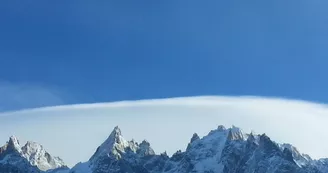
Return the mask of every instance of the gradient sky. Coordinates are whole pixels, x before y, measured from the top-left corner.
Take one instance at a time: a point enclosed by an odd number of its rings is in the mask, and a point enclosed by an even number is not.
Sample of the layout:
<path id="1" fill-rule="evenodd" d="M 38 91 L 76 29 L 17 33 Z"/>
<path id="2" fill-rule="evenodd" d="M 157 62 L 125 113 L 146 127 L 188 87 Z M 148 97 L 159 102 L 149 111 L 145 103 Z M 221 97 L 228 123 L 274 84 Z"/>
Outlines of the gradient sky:
<path id="1" fill-rule="evenodd" d="M 0 2 L 0 110 L 8 110 L 62 104 L 100 102 L 123 100 L 202 95 L 253 95 L 287 97 L 328 103 L 327 87 L 328 61 L 328 1 L 321 0 L 313 1 L 306 0 L 248 1 L 235 0 L 223 1 L 181 1 L 171 0 L 159 1 L 143 0 L 139 1 L 131 0 L 110 1 L 106 0 L 92 1 L 26 1 L 6 0 Z"/>

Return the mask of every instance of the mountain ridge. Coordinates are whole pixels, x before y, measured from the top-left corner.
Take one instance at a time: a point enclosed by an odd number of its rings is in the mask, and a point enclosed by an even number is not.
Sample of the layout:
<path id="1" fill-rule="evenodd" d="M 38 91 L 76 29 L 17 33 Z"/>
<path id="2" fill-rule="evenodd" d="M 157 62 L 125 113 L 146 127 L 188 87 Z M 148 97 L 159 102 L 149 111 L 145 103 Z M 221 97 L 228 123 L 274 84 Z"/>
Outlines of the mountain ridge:
<path id="1" fill-rule="evenodd" d="M 11 136 L 6 144 L 0 147 L 0 172 L 2 173 L 3 170 L 15 172 L 23 172 L 28 170 L 31 172 L 43 172 L 58 169 L 64 169 L 68 168 L 62 160 L 58 157 L 54 157 L 49 154 L 43 147 L 43 146 L 35 142 L 27 141 L 25 145 L 21 146 L 17 137 Z"/>
<path id="2" fill-rule="evenodd" d="M 187 146 L 185 151 L 179 150 L 170 157 L 166 153 L 156 154 L 149 143 L 144 139 L 140 144 L 133 140 L 128 141 L 123 136 L 120 128 L 116 126 L 105 141 L 99 146 L 87 162 L 80 162 L 69 170 L 59 157 L 53 157 L 43 149 L 42 145 L 32 142 L 27 142 L 22 148 L 17 138 L 12 135 L 6 145 L 0 148 L 0 173 L 9 173 L 2 170 L 15 170 L 10 173 L 21 173 L 20 170 L 24 170 L 27 173 L 119 173 L 212 173 L 306 173 L 327 173 L 328 169 L 328 159 L 313 160 L 310 156 L 303 154 L 295 147 L 289 144 L 279 144 L 273 141 L 265 134 L 260 135 L 252 133 L 244 133 L 240 128 L 233 126 L 228 129 L 221 125 L 212 130 L 205 136 L 201 138 L 197 133 L 193 134 Z M 47 154 L 52 162 L 43 160 L 39 163 L 37 158 L 44 159 Z M 12 162 L 8 162 L 8 155 L 10 155 Z M 44 166 L 46 162 L 49 166 Z"/>
<path id="3" fill-rule="evenodd" d="M 266 172 L 274 172 L 278 173 L 282 172 L 309 173 L 326 173 L 328 161 L 324 159 L 318 160 L 313 160 L 308 155 L 302 154 L 294 147 L 289 144 L 279 144 L 272 141 L 266 134 L 256 135 L 252 133 L 248 134 L 243 133 L 240 128 L 233 126 L 227 129 L 223 126 L 218 126 L 217 129 L 210 131 L 208 135 L 201 138 L 195 133 L 192 137 L 185 151 L 178 151 L 170 157 L 165 154 L 156 155 L 155 153 L 140 157 L 137 152 L 132 149 L 137 146 L 130 145 L 123 137 L 120 129 L 116 126 L 107 140 L 113 137 L 113 132 L 119 131 L 117 138 L 118 142 L 116 148 L 102 156 L 98 156 L 98 164 L 95 164 L 90 160 L 84 163 L 80 163 L 71 169 L 70 173 L 112 173 L 127 172 L 164 173 L 213 172 L 223 173 L 242 172 L 248 173 L 253 172 L 263 173 Z M 241 158 L 237 161 L 235 157 L 238 153 Z M 111 157 L 119 153 L 119 157 Z M 102 147 L 101 145 L 96 152 L 97 153 Z M 258 165 L 263 163 L 262 167 Z M 92 158 L 94 159 L 95 155 Z"/>

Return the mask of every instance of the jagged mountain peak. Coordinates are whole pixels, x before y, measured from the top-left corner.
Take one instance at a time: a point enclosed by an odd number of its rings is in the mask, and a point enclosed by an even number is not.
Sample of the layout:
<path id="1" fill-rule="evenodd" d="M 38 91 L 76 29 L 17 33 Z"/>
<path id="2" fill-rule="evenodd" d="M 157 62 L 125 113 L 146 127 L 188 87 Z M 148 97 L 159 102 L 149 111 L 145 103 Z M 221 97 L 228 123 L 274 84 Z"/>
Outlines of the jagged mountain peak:
<path id="1" fill-rule="evenodd" d="M 32 141 L 28 141 L 22 148 L 22 154 L 32 165 L 37 166 L 40 170 L 45 171 L 47 170 L 66 166 L 64 162 L 58 157 L 52 157 L 44 148 L 41 144 Z"/>
<path id="2" fill-rule="evenodd" d="M 220 124 L 217 128 L 218 131 L 225 131 L 226 130 L 225 126 L 221 125 Z"/>
<path id="3" fill-rule="evenodd" d="M 144 140 L 139 144 L 133 140 L 129 141 L 128 141 L 124 138 L 120 129 L 117 125 L 113 130 L 109 136 L 97 149 L 93 156 L 89 160 L 92 165 L 94 163 L 101 159 L 108 158 L 114 158 L 117 160 L 121 159 L 127 153 L 131 152 L 138 155 L 135 157 L 141 157 L 149 155 L 155 155 L 155 154 L 154 150 L 150 147 L 150 143 L 148 141 Z"/>
<path id="4" fill-rule="evenodd" d="M 206 172 L 229 173 L 237 172 L 240 173 L 251 173 L 255 172 L 266 173 L 328 173 L 328 159 L 312 160 L 309 156 L 302 154 L 293 146 L 289 144 L 279 144 L 273 141 L 266 134 L 258 135 L 253 133 L 247 134 L 242 132 L 240 128 L 234 126 L 227 128 L 220 126 L 205 136 L 201 138 L 195 133 L 191 139 L 185 151 L 178 151 L 170 157 L 165 152 L 161 154 L 156 155 L 149 142 L 144 140 L 139 144 L 133 140 L 128 141 L 123 138 L 121 130 L 116 126 L 105 141 L 99 146 L 97 150 L 88 162 L 78 164 L 69 171 L 71 173 L 152 173 L 202 173 Z M 42 173 L 42 171 L 35 171 L 33 165 L 37 166 L 38 170 L 49 170 L 50 167 L 57 167 L 52 163 L 62 163 L 60 159 L 55 157 L 51 157 L 40 144 L 28 141 L 20 150 L 20 155 L 14 154 L 4 159 L 3 154 L 8 156 L 8 152 L 2 152 L 13 146 L 20 147 L 17 138 L 12 138 L 4 147 L 0 148 L 0 173 L 4 165 L 6 171 L 8 165 L 2 163 L 10 163 L 15 167 L 21 167 L 21 170 L 29 169 L 28 173 Z M 68 173 L 66 168 L 48 172 L 46 173 Z"/>
<path id="5" fill-rule="evenodd" d="M 148 141 L 144 140 L 143 140 L 138 147 L 137 153 L 142 157 L 144 156 L 151 155 L 155 155 L 155 154 L 154 150 L 150 147 L 150 143 Z"/>
<path id="6" fill-rule="evenodd" d="M 115 126 L 113 130 L 110 135 L 111 136 L 122 136 L 122 133 L 120 128 L 118 127 L 120 126 Z"/>
<path id="7" fill-rule="evenodd" d="M 302 157 L 303 157 L 307 160 L 310 160 L 311 159 L 310 156 L 302 153 L 294 146 L 290 144 L 286 143 L 279 145 L 283 148 L 285 148 L 291 151 L 293 155 L 293 157 L 297 158 Z"/>
<path id="8" fill-rule="evenodd" d="M 240 128 L 239 128 L 235 126 L 231 126 L 233 127 L 229 128 L 228 137 L 229 140 L 245 140 L 245 135 Z"/>
<path id="9" fill-rule="evenodd" d="M 148 141 L 144 140 L 139 144 L 133 140 L 128 141 L 124 138 L 120 129 L 116 126 L 111 133 L 107 139 L 98 147 L 96 151 L 89 160 L 88 162 L 78 164 L 76 167 L 72 169 L 72 172 L 78 172 L 82 169 L 88 169 L 93 171 L 97 171 L 101 170 L 106 172 L 104 169 L 109 164 L 113 166 L 107 172 L 111 172 L 111 171 L 115 172 L 114 170 L 118 169 L 118 164 L 138 163 L 140 158 L 141 159 L 147 156 L 155 156 L 154 150 L 150 147 L 150 143 Z M 105 163 L 105 167 L 103 164 L 101 163 Z"/>
<path id="10" fill-rule="evenodd" d="M 191 144 L 193 142 L 200 139 L 199 135 L 196 133 L 194 133 L 190 141 Z"/>
<path id="11" fill-rule="evenodd" d="M 27 142 L 22 148 L 23 152 L 26 153 L 33 153 L 37 152 L 41 150 L 44 150 L 43 146 L 41 144 L 31 141 L 27 141 Z"/>
<path id="12" fill-rule="evenodd" d="M 0 150 L 0 161 L 2 157 L 3 158 L 2 163 L 5 164 L 10 165 L 14 165 L 18 162 L 22 164 L 25 164 L 25 167 L 30 164 L 31 170 L 36 170 L 36 167 L 37 168 L 42 171 L 45 171 L 58 168 L 65 167 L 67 166 L 64 163 L 60 158 L 56 157 L 52 157 L 43 147 L 43 146 L 35 142 L 29 141 L 22 147 L 20 145 L 18 138 L 14 136 L 11 136 L 8 141 Z"/>
<path id="13" fill-rule="evenodd" d="M 21 152 L 21 148 L 18 138 L 16 136 L 12 135 L 12 137 L 11 135 L 7 143 L 7 148 L 9 148 L 13 150 L 16 150 L 17 152 Z"/>
<path id="14" fill-rule="evenodd" d="M 9 139 L 8 144 L 11 145 L 18 145 L 19 147 L 19 141 L 17 137 L 13 135 L 9 137 Z"/>
<path id="15" fill-rule="evenodd" d="M 284 143 L 285 144 L 281 144 L 280 143 L 279 148 L 280 146 L 283 151 L 285 149 L 290 151 L 295 162 L 300 166 L 304 166 L 308 165 L 308 164 L 313 162 L 313 159 L 308 155 L 301 153 L 297 148 L 290 144 Z"/>
<path id="16" fill-rule="evenodd" d="M 108 155 L 113 154 L 118 158 L 122 157 L 120 155 L 120 153 L 125 152 L 125 148 L 126 148 L 131 144 L 133 143 L 134 146 L 134 142 L 129 142 L 123 138 L 122 133 L 119 127 L 117 125 L 110 134 L 108 138 L 98 147 L 95 153 L 90 160 L 92 161 L 95 159 L 104 155 Z"/>
<path id="17" fill-rule="evenodd" d="M 127 142 L 124 138 L 122 134 L 121 129 L 117 126 L 116 126 L 111 133 L 108 138 L 105 142 L 104 144 L 108 145 L 105 147 L 110 147 L 114 145 L 115 144 L 126 145 L 127 147 Z"/>
<path id="18" fill-rule="evenodd" d="M 150 147 L 150 143 L 146 140 L 144 140 L 138 145 L 141 147 Z"/>
<path id="19" fill-rule="evenodd" d="M 229 140 L 246 140 L 248 138 L 248 134 L 246 134 L 239 128 L 235 126 L 229 127 L 231 128 L 226 128 L 225 126 L 221 125 L 219 125 L 217 129 L 213 130 L 211 130 L 207 136 L 204 137 L 214 136 L 218 135 L 219 136 L 224 136 Z M 197 136 L 199 136 L 195 133 L 192 139 L 197 139 Z M 195 141 L 193 140 L 192 140 L 190 141 Z"/>
<path id="20" fill-rule="evenodd" d="M 194 133 L 191 139 L 190 140 L 189 145 L 188 143 L 187 150 L 189 150 L 192 146 L 192 144 L 196 141 L 200 140 L 200 138 L 197 133 Z"/>

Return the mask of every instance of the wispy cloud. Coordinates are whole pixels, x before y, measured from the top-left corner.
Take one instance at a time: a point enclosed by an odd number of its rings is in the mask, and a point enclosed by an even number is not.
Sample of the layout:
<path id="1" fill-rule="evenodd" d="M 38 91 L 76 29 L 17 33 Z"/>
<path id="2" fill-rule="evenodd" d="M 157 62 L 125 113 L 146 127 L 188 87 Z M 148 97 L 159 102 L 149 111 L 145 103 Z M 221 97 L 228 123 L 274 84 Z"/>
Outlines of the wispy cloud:
<path id="1" fill-rule="evenodd" d="M 24 109 L 30 108 L 34 108 L 48 106 L 60 105 L 65 103 L 61 95 L 58 91 L 43 86 L 31 84 L 20 84 L 5 82 L 0 82 L 0 111 L 8 111 Z"/>

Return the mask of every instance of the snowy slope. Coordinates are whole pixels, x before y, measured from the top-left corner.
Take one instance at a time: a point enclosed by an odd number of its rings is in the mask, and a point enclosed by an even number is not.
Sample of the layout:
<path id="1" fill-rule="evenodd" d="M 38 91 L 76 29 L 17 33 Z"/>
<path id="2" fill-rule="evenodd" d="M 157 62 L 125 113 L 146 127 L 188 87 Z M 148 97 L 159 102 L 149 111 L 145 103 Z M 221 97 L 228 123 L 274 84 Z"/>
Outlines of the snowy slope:
<path id="1" fill-rule="evenodd" d="M 79 162 L 88 160 L 95 150 L 104 140 L 115 126 L 119 125 L 124 131 L 124 135 L 129 139 L 134 139 L 139 142 L 146 138 L 150 142 L 153 149 L 158 152 L 165 151 L 170 155 L 180 149 L 184 149 L 189 141 L 191 133 L 196 132 L 202 137 L 219 124 L 230 127 L 234 124 L 248 132 L 253 130 L 260 134 L 265 133 L 280 143 L 290 143 L 296 146 L 301 151 L 316 159 L 327 157 L 328 149 L 328 137 L 325 133 L 325 124 L 328 120 L 328 109 L 327 105 L 287 99 L 259 97 L 238 97 L 210 96 L 208 97 L 192 97 L 119 102 L 76 105 L 70 105 L 4 113 L 0 113 L 0 143 L 4 143 L 10 135 L 14 134 L 22 137 L 21 141 L 32 139 L 41 143 L 50 151 L 59 156 L 71 167 Z M 65 143 L 65 147 L 56 143 L 69 140 Z M 319 146 L 316 140 L 307 139 L 320 139 Z M 302 126 L 307 128 L 300 133 Z"/>
<path id="2" fill-rule="evenodd" d="M 27 142 L 22 148 L 16 137 L 12 136 L 4 146 L 0 148 L 0 173 L 328 173 L 328 159 L 314 160 L 307 155 L 302 153 L 295 147 L 289 144 L 279 144 L 273 141 L 265 134 L 259 135 L 253 133 L 247 134 L 237 127 L 226 128 L 223 126 L 219 126 L 214 130 L 210 131 L 207 135 L 201 138 L 198 134 L 194 133 L 185 151 L 178 151 L 170 157 L 165 152 L 157 155 L 151 147 L 150 143 L 144 140 L 140 143 L 133 140 L 128 141 L 123 136 L 119 127 L 115 127 L 106 140 L 97 148 L 95 152 L 87 162 L 76 164 L 72 169 L 68 169 L 60 158 L 52 156 L 44 150 L 43 146 L 34 142 Z"/>
<path id="3" fill-rule="evenodd" d="M 236 127 L 226 129 L 224 126 L 220 126 L 216 129 L 211 131 L 208 135 L 201 138 L 196 134 L 193 135 L 185 151 L 178 151 L 171 158 L 164 153 L 157 156 L 151 148 L 149 143 L 144 141 L 140 145 L 134 141 L 128 141 L 123 138 L 120 128 L 116 127 L 104 143 L 99 146 L 94 154 L 88 162 L 78 164 L 70 170 L 71 173 L 168 173 L 326 173 L 328 167 L 326 160 L 315 161 L 308 156 L 300 153 L 296 148 L 288 144 L 277 144 L 265 135 L 246 134 Z"/>
<path id="4" fill-rule="evenodd" d="M 133 140 L 129 141 L 125 140 L 121 134 L 121 130 L 116 126 L 107 139 L 99 146 L 94 154 L 87 163 L 80 163 L 75 166 L 71 172 L 81 173 L 88 172 L 108 172 L 108 173 L 121 171 L 123 169 L 130 170 L 134 169 L 139 171 L 138 172 L 142 171 L 143 167 L 139 165 L 142 161 L 143 164 L 143 158 L 150 156 L 154 156 L 155 153 L 147 141 L 143 141 L 139 144 Z"/>
<path id="5" fill-rule="evenodd" d="M 47 152 L 45 150 L 42 145 L 34 142 L 28 141 L 22 148 L 18 140 L 15 136 L 12 136 L 6 144 L 0 148 L 0 164 L 3 166 L 0 166 L 0 172 L 8 168 L 13 169 L 17 171 L 34 172 L 53 170 L 59 168 L 65 168 L 66 166 L 61 159 L 57 157 L 53 157 Z"/>

